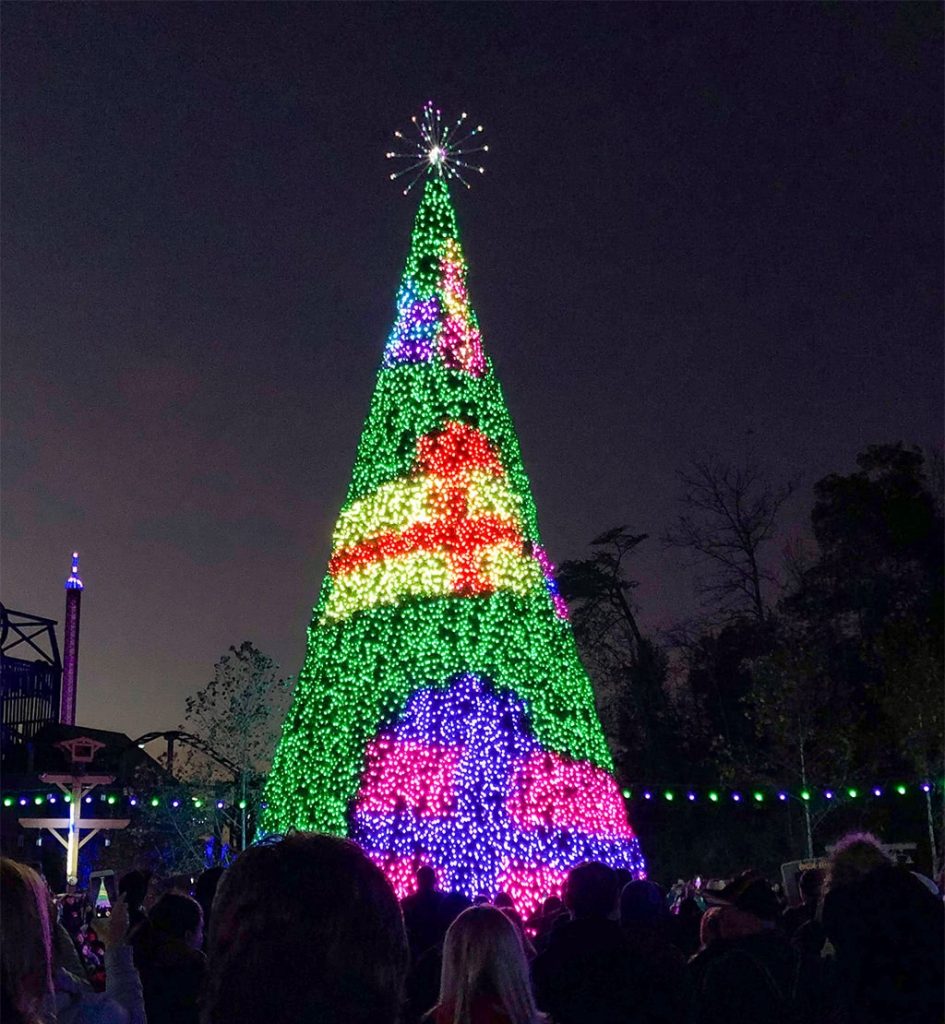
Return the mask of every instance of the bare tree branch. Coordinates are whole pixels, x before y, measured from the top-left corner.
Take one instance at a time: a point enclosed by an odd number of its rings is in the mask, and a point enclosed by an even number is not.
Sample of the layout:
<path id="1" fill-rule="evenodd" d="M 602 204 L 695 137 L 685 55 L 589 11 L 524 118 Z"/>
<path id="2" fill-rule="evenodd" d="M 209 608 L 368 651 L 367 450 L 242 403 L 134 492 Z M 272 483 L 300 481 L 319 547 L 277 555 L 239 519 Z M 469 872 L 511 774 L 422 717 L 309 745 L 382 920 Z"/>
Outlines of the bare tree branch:
<path id="1" fill-rule="evenodd" d="M 763 623 L 768 615 L 766 584 L 776 583 L 776 577 L 761 559 L 763 546 L 774 537 L 780 511 L 797 486 L 793 480 L 778 484 L 772 482 L 750 454 L 740 466 L 728 463 L 715 454 L 710 453 L 694 458 L 687 469 L 679 473 L 681 510 L 674 525 L 662 536 L 664 546 L 690 551 L 700 572 L 696 586 L 704 601 L 718 606 L 723 616 L 747 614 Z"/>

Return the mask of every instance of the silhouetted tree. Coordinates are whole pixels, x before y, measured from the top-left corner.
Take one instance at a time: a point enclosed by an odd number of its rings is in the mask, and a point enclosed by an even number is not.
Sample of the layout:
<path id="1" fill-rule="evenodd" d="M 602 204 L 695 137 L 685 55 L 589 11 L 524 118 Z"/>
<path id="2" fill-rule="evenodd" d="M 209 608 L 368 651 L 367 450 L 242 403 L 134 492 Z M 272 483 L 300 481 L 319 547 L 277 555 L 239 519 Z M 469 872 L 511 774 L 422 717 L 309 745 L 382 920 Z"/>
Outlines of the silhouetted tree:
<path id="1" fill-rule="evenodd" d="M 775 537 L 779 512 L 795 489 L 794 482 L 774 483 L 753 456 L 748 455 L 740 466 L 729 463 L 716 454 L 708 453 L 692 459 L 688 468 L 678 474 L 682 488 L 679 499 L 682 509 L 675 523 L 663 536 L 664 545 L 690 552 L 699 571 L 696 586 L 712 618 L 728 620 L 747 616 L 764 623 L 769 611 L 768 588 L 777 579 L 764 557 L 763 547 Z"/>
<path id="2" fill-rule="evenodd" d="M 658 777 L 675 758 L 675 716 L 666 689 L 668 662 L 662 647 L 640 630 L 631 596 L 637 584 L 628 574 L 629 557 L 648 535 L 632 533 L 625 525 L 611 529 L 592 540 L 592 557 L 563 563 L 557 575 L 559 588 L 569 605 L 576 638 L 584 661 L 594 681 L 599 710 L 622 780 Z"/>
<path id="3" fill-rule="evenodd" d="M 239 648 L 233 647 L 215 663 L 213 677 L 208 684 L 187 699 L 185 705 L 185 720 L 181 728 L 200 737 L 217 753 L 233 763 L 238 771 L 234 804 L 239 810 L 234 826 L 240 837 L 240 846 L 247 843 L 255 816 L 253 808 L 270 765 L 278 733 L 290 700 L 289 680 L 281 677 L 274 661 L 245 640 Z M 182 758 L 180 775 L 190 781 L 210 782 L 227 777 L 226 769 L 208 757 L 189 748 Z"/>

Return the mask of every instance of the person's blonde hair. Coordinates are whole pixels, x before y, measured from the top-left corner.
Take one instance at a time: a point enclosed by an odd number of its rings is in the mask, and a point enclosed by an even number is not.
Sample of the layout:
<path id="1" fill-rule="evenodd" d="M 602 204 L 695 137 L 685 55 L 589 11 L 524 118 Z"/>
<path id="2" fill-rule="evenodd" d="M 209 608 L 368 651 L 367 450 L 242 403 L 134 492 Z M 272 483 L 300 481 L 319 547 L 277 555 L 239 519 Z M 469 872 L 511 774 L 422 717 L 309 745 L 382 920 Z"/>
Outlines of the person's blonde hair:
<path id="1" fill-rule="evenodd" d="M 450 1024 L 469 1024 L 473 1019 L 473 1008 L 477 999 L 489 999 L 504 1012 L 512 1024 L 535 1024 L 545 1019 L 537 1011 L 531 988 L 527 963 L 520 938 L 514 924 L 499 910 L 490 906 L 475 906 L 461 913 L 447 931 L 443 951 L 441 981 L 437 1020 L 441 1020 L 440 1013 L 451 1013 Z"/>
<path id="2" fill-rule="evenodd" d="M 51 936 L 47 890 L 39 875 L 28 867 L 3 856 L 0 860 L 0 927 L 3 931 L 0 946 L 0 973 L 2 977 L 2 999 L 4 1015 L 11 1012 L 21 1021 L 32 1024 L 43 1019 L 44 1004 L 52 995 Z"/>

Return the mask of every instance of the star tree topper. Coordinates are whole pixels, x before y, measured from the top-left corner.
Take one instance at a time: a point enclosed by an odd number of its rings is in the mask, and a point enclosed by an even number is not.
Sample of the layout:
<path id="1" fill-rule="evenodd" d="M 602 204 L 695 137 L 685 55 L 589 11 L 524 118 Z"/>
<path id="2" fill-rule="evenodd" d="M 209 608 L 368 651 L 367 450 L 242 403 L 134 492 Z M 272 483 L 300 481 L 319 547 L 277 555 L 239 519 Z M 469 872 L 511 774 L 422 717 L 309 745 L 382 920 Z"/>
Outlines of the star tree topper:
<path id="1" fill-rule="evenodd" d="M 466 125 L 468 115 L 464 111 L 454 123 L 445 124 L 440 110 L 430 100 L 424 105 L 420 117 L 411 117 L 419 138 L 409 138 L 398 130 L 393 135 L 406 150 L 386 152 L 387 159 L 408 161 L 407 165 L 389 175 L 392 181 L 411 175 L 403 194 L 407 194 L 426 173 L 432 173 L 447 179 L 457 179 L 468 188 L 472 187 L 463 174 L 471 172 L 484 173 L 484 167 L 469 162 L 467 158 L 475 153 L 488 152 L 488 145 L 476 145 L 483 130 L 482 124 L 470 129 Z"/>

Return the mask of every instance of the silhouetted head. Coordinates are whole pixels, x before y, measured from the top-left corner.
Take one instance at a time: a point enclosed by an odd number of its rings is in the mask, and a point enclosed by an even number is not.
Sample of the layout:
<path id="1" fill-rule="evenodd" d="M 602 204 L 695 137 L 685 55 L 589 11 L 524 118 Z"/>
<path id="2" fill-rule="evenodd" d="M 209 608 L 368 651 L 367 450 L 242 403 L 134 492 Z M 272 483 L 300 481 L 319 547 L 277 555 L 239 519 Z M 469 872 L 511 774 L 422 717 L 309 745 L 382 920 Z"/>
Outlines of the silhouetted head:
<path id="1" fill-rule="evenodd" d="M 832 851 L 825 881 L 825 891 L 830 891 L 859 881 L 878 867 L 891 866 L 893 862 L 882 849 L 880 839 L 868 832 L 853 832 L 841 838 Z"/>
<path id="2" fill-rule="evenodd" d="M 17 1024 L 31 1024 L 42 1019 L 43 1003 L 52 993 L 52 963 L 51 924 L 48 912 L 48 893 L 39 875 L 29 867 L 4 857 L 0 859 L 0 973 L 2 1019 Z"/>
<path id="3" fill-rule="evenodd" d="M 780 912 L 781 907 L 775 893 L 764 877 L 754 870 L 749 869 L 740 873 L 734 880 L 718 893 L 717 898 L 723 904 L 737 908 L 741 912 L 753 915 L 760 921 L 771 922 L 775 920 Z"/>
<path id="4" fill-rule="evenodd" d="M 634 880 L 634 874 L 628 868 L 615 868 L 618 884 L 618 891 L 622 892 L 626 885 L 627 885 Z"/>
<path id="5" fill-rule="evenodd" d="M 798 887 L 803 903 L 807 904 L 815 903 L 819 900 L 825 877 L 825 872 L 821 869 L 808 869 L 801 873 L 798 882 Z"/>
<path id="6" fill-rule="evenodd" d="M 587 862 L 574 868 L 568 873 L 564 888 L 563 898 L 565 904 L 575 918 L 606 917 L 615 909 L 617 898 L 617 877 L 614 870 L 599 862 Z"/>
<path id="7" fill-rule="evenodd" d="M 699 938 L 701 947 L 704 948 L 722 937 L 721 922 L 721 915 L 723 908 L 719 906 L 712 906 L 707 909 L 700 920 Z"/>
<path id="8" fill-rule="evenodd" d="M 546 915 L 555 915 L 560 913 L 565 909 L 564 904 L 560 897 L 554 896 L 550 896 L 543 901 L 542 908 L 542 913 Z"/>
<path id="9" fill-rule="evenodd" d="M 119 894 L 126 893 L 128 909 L 140 909 L 145 901 L 152 876 L 152 872 L 145 870 L 132 870 L 123 875 L 119 881 L 118 890 Z"/>
<path id="10" fill-rule="evenodd" d="M 620 922 L 622 926 L 641 925 L 655 926 L 665 921 L 670 916 L 663 891 L 659 885 L 649 880 L 634 880 L 625 885 L 620 896 Z"/>
<path id="11" fill-rule="evenodd" d="M 498 892 L 492 904 L 497 908 L 504 910 L 509 909 L 514 910 L 515 906 L 514 901 L 508 893 L 502 892 Z"/>
<path id="12" fill-rule="evenodd" d="M 150 911 L 149 919 L 153 927 L 186 943 L 193 948 L 199 949 L 203 941 L 203 914 L 200 904 L 194 899 L 182 893 L 168 892 L 161 896 Z"/>
<path id="13" fill-rule="evenodd" d="M 436 884 L 436 875 L 434 870 L 431 866 L 423 865 L 416 871 L 417 888 L 419 892 L 431 892 L 435 890 Z"/>
<path id="14" fill-rule="evenodd" d="M 218 886 L 225 870 L 222 866 L 216 866 L 207 869 L 201 873 L 197 879 L 194 892 L 194 896 L 202 908 L 205 936 L 209 931 L 213 903 Z"/>
<path id="15" fill-rule="evenodd" d="M 344 839 L 313 833 L 294 833 L 279 841 L 256 845 L 243 852 L 225 873 L 215 899 L 210 932 L 208 985 L 201 1015 L 202 1024 L 298 1024 L 302 1021 L 317 1021 L 321 1024 L 392 1024 L 397 1019 L 408 960 L 407 944 L 400 908 L 386 877 L 356 844 Z"/>

